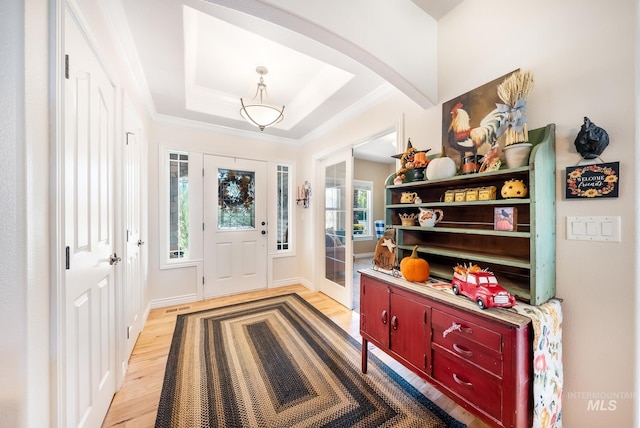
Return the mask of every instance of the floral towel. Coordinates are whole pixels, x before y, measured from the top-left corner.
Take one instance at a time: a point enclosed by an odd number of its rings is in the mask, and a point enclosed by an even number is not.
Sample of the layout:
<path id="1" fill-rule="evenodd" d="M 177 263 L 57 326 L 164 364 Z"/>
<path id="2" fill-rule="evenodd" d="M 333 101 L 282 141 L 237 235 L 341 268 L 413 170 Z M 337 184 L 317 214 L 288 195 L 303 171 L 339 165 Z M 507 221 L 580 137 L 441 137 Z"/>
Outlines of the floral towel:
<path id="1" fill-rule="evenodd" d="M 562 313 L 560 300 L 553 299 L 539 306 L 533 306 L 517 303 L 514 309 L 519 313 L 532 319 L 534 333 L 533 346 L 533 395 L 534 399 L 533 408 L 533 428 L 562 428 L 562 402 L 563 380 L 562 351 Z"/>

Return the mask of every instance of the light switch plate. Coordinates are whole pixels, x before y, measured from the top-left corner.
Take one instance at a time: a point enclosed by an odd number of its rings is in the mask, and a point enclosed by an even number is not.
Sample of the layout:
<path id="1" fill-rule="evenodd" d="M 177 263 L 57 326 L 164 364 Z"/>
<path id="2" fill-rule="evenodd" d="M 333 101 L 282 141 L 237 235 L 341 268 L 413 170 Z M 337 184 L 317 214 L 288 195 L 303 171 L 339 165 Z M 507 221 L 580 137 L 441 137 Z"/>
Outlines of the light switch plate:
<path id="1" fill-rule="evenodd" d="M 573 240 L 602 241 L 607 242 L 621 242 L 621 218 L 618 216 L 566 216 L 566 240 Z"/>

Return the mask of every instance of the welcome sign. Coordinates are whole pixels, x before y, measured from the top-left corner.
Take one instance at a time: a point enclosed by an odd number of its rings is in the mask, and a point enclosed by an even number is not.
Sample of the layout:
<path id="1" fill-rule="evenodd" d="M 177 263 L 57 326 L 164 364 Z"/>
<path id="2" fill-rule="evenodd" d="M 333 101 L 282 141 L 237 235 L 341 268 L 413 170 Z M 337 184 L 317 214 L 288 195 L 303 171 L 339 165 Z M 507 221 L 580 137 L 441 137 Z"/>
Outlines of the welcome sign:
<path id="1" fill-rule="evenodd" d="M 566 199 L 586 198 L 618 197 L 619 171 L 619 162 L 613 162 L 607 163 L 587 165 L 571 167 L 567 167 L 566 172 Z"/>

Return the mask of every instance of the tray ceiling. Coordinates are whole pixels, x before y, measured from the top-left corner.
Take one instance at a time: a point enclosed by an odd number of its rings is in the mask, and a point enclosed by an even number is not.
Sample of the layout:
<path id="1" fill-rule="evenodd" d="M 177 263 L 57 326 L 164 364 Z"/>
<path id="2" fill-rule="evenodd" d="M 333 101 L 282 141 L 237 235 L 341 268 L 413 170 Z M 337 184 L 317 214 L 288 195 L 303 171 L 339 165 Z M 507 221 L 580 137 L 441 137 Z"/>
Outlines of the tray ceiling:
<path id="1" fill-rule="evenodd" d="M 258 1 L 206 0 L 113 0 L 105 3 L 126 55 L 127 60 L 145 98 L 148 110 L 154 119 L 215 128 L 221 132 L 246 133 L 262 138 L 301 143 L 316 133 L 329 129 L 386 97 L 400 90 L 425 109 L 437 101 L 436 62 L 437 20 L 462 0 L 355 0 L 348 2 L 337 0 L 312 1 L 284 0 Z M 253 98 L 259 77 L 255 70 L 260 65 L 270 70 L 263 80 L 267 83 L 268 101 L 275 106 L 285 106 L 285 119 L 277 125 L 262 132 L 244 121 L 239 114 L 241 96 L 246 101 Z"/>

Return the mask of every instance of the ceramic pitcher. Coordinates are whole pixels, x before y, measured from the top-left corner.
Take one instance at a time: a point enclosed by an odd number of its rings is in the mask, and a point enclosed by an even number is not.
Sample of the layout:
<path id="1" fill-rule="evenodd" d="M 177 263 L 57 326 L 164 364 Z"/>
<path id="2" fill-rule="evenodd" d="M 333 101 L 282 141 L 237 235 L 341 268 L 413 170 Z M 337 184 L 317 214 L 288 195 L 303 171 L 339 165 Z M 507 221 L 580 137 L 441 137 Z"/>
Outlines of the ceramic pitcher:
<path id="1" fill-rule="evenodd" d="M 433 227 L 442 220 L 444 216 L 443 211 L 439 209 L 434 209 L 424 208 L 420 207 L 420 213 L 418 219 L 421 227 Z"/>
<path id="2" fill-rule="evenodd" d="M 403 203 L 413 203 L 416 197 L 417 197 L 417 193 L 415 192 L 403 192 L 401 196 L 400 202 Z"/>

